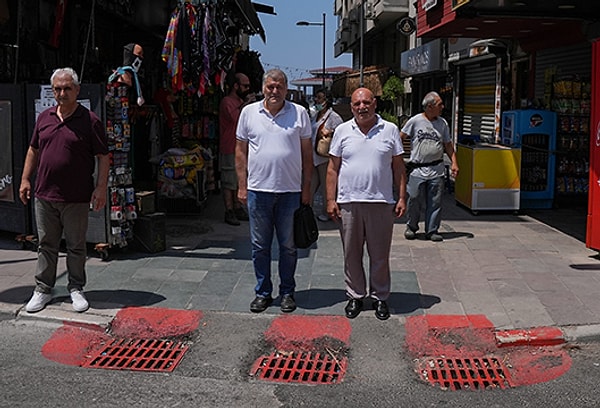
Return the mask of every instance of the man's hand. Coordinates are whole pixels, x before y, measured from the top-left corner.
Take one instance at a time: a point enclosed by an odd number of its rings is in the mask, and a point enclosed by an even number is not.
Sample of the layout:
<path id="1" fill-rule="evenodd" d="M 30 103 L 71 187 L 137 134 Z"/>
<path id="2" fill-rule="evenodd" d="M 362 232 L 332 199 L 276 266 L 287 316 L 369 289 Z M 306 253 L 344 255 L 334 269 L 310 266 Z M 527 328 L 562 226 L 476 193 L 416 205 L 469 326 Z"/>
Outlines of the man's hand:
<path id="1" fill-rule="evenodd" d="M 21 202 L 25 205 L 27 205 L 29 200 L 31 199 L 31 185 L 29 180 L 26 179 L 21 181 L 21 184 L 19 190 L 19 195 Z"/>
<path id="2" fill-rule="evenodd" d="M 99 186 L 94 189 L 94 190 L 92 194 L 91 202 L 93 211 L 98 211 L 103 208 L 106 204 L 107 198 L 107 189 L 108 188 Z"/>

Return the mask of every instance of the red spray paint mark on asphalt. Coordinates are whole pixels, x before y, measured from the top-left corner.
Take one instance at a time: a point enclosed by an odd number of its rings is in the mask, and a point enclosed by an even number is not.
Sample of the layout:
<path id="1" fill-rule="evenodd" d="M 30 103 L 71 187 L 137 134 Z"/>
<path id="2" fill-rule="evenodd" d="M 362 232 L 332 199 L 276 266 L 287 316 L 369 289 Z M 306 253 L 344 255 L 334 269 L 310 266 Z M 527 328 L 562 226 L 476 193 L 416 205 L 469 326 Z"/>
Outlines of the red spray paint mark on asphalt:
<path id="1" fill-rule="evenodd" d="M 179 310 L 159 308 L 129 307 L 119 311 L 111 323 L 111 332 L 113 336 L 123 338 L 154 339 L 169 338 L 176 337 L 188 334 L 196 330 L 203 316 L 202 312 L 197 310 Z"/>
<path id="2" fill-rule="evenodd" d="M 100 326 L 90 325 L 83 325 L 65 324 L 55 331 L 51 337 L 42 348 L 42 355 L 46 358 L 52 361 L 67 365 L 79 366 L 89 352 L 94 349 L 103 341 L 111 339 Z"/>
<path id="3" fill-rule="evenodd" d="M 556 346 L 549 346 L 543 347 L 520 347 L 513 351 L 507 350 L 508 359 L 512 368 L 510 370 L 512 377 L 514 383 L 520 385 L 529 385 L 546 382 L 550 381 L 561 376 L 571 368 L 572 364 L 572 359 L 565 350 Z"/>
<path id="4" fill-rule="evenodd" d="M 511 376 L 511 386 L 520 386 L 546 382 L 559 377 L 570 369 L 572 361 L 567 352 L 559 344 L 558 328 L 537 328 L 524 331 L 527 335 L 516 336 L 520 331 L 497 332 L 491 322 L 484 315 L 425 315 L 425 316 L 409 316 L 406 321 L 406 344 L 409 351 L 415 358 L 432 357 L 462 358 L 494 355 L 508 366 Z M 507 341 L 511 336 L 515 338 L 512 345 Z"/>
<path id="5" fill-rule="evenodd" d="M 68 323 L 56 330 L 48 341 L 43 345 L 42 354 L 48 359 L 62 364 L 80 366 L 90 351 L 101 348 L 103 344 L 114 338 L 153 339 L 162 339 L 183 336 L 191 333 L 198 328 L 203 315 L 200 311 L 176 310 L 172 309 L 132 307 L 120 310 L 113 320 L 111 334 L 107 334 L 102 327 L 95 325 Z"/>
<path id="6" fill-rule="evenodd" d="M 409 317 L 406 321 L 406 343 L 410 352 L 417 357 L 432 356 L 460 357 L 467 353 L 480 357 L 496 350 L 493 324 L 483 315 L 428 315 Z"/>
<path id="7" fill-rule="evenodd" d="M 309 351 L 326 347 L 335 347 L 335 344 L 325 344 L 332 339 L 342 343 L 348 345 L 351 332 L 351 327 L 347 318 L 339 316 L 301 316 L 289 315 L 275 318 L 265 335 L 266 341 L 273 345 L 279 350 L 286 350 L 297 349 Z"/>

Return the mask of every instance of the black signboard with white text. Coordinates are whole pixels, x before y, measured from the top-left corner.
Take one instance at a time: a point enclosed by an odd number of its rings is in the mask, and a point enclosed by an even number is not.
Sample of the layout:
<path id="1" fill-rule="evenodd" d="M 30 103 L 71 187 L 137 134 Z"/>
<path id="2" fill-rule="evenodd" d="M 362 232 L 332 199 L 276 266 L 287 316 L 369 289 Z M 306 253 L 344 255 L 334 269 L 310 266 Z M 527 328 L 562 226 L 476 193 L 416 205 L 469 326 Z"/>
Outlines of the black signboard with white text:
<path id="1" fill-rule="evenodd" d="M 13 185 L 15 181 L 13 172 L 12 149 L 12 106 L 11 101 L 0 100 L 0 121 L 3 125 L 0 128 L 0 201 L 14 202 L 15 198 Z"/>

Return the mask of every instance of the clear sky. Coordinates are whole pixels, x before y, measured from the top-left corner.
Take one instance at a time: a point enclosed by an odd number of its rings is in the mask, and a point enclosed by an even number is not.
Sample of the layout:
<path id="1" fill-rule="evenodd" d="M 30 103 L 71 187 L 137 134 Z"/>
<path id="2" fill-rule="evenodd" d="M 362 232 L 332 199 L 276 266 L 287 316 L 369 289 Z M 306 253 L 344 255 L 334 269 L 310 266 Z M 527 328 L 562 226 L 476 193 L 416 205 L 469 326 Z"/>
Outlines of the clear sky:
<path id="1" fill-rule="evenodd" d="M 343 54 L 334 59 L 334 50 L 335 34 L 337 26 L 337 16 L 333 16 L 334 0 L 253 0 L 257 3 L 273 6 L 277 15 L 257 13 L 266 34 L 266 43 L 257 35 L 252 36 L 250 40 L 250 49 L 258 52 L 264 69 L 277 68 L 282 69 L 288 76 L 288 80 L 311 77 L 309 70 L 322 68 L 322 26 L 297 26 L 295 22 L 304 21 L 322 23 L 322 13 L 326 13 L 326 67 L 343 66 L 352 67 L 352 59 L 351 54 Z"/>

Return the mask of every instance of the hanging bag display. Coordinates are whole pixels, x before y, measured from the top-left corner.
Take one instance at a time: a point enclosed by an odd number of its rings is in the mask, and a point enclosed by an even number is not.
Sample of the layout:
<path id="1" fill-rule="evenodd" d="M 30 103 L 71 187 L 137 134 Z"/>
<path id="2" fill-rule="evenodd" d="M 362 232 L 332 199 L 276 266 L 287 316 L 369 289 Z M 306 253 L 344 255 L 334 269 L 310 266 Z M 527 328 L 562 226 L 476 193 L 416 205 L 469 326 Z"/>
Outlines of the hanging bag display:
<path id="1" fill-rule="evenodd" d="M 304 249 L 310 247 L 313 243 L 317 241 L 319 233 L 317 225 L 312 208 L 308 205 L 302 204 L 294 213 L 294 240 L 296 247 Z"/>
<path id="2" fill-rule="evenodd" d="M 325 128 L 325 123 L 326 123 L 330 113 L 326 117 L 322 122 L 318 128 L 317 131 L 315 145 L 315 153 L 320 156 L 325 157 L 329 157 L 329 149 L 333 135 L 333 131 L 329 130 Z"/>

